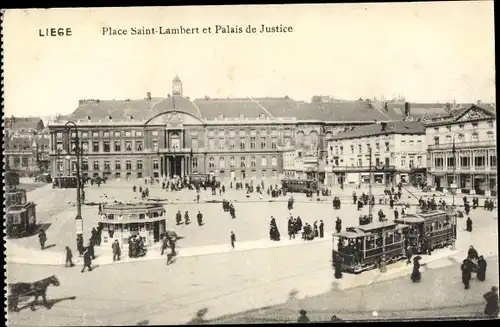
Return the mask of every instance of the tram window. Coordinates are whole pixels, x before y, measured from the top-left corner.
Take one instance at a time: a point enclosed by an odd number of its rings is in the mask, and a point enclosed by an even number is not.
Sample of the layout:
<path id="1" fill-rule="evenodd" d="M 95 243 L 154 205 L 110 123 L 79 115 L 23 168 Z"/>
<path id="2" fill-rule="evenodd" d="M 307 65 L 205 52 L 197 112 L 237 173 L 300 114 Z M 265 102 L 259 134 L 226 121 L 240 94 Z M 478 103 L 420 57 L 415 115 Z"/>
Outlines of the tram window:
<path id="1" fill-rule="evenodd" d="M 394 234 L 392 233 L 387 233 L 385 243 L 388 244 L 393 244 L 394 242 Z"/>
<path id="2" fill-rule="evenodd" d="M 123 230 L 124 232 L 128 232 L 129 228 L 129 225 L 128 224 L 124 224 L 123 226 Z"/>
<path id="3" fill-rule="evenodd" d="M 377 247 L 382 247 L 383 243 L 383 239 L 381 237 L 377 237 L 376 240 L 375 244 L 376 244 Z"/>
<path id="4" fill-rule="evenodd" d="M 399 231 L 395 231 L 394 234 L 394 243 L 400 242 L 401 240 L 401 232 Z"/>
<path id="5" fill-rule="evenodd" d="M 370 237 L 366 239 L 366 248 L 367 250 L 372 249 L 375 247 L 375 239 L 374 241 L 373 237 Z"/>
<path id="6" fill-rule="evenodd" d="M 130 224 L 130 230 L 131 232 L 136 231 L 140 230 L 139 229 L 139 225 L 138 227 L 139 224 L 133 223 L 135 224 Z"/>

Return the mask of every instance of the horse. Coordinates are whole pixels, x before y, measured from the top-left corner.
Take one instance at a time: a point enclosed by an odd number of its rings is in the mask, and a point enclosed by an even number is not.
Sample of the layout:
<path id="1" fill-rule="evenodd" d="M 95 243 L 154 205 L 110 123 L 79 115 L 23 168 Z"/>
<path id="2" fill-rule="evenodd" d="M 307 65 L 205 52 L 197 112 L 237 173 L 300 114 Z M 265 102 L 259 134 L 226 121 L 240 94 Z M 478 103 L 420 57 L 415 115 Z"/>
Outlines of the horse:
<path id="1" fill-rule="evenodd" d="M 10 293 L 8 296 L 8 307 L 9 311 L 13 311 L 18 312 L 19 297 L 26 296 L 34 296 L 34 300 L 31 302 L 30 306 L 32 311 L 35 311 L 35 305 L 39 297 L 42 296 L 44 306 L 48 309 L 50 309 L 50 306 L 47 301 L 46 296 L 47 289 L 49 285 L 60 286 L 59 281 L 55 275 L 49 277 L 33 283 L 18 283 L 8 284 Z"/>

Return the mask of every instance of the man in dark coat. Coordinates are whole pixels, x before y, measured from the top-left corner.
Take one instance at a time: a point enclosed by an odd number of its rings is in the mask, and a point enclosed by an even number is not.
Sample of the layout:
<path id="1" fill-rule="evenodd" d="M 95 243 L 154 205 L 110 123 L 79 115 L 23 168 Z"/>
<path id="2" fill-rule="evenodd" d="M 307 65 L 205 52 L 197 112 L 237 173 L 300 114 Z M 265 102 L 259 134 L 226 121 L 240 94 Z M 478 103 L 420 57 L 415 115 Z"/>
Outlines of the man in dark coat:
<path id="1" fill-rule="evenodd" d="M 397 209 L 395 209 L 394 212 L 394 219 L 397 220 L 399 215 L 399 213 Z"/>
<path id="2" fill-rule="evenodd" d="M 498 316 L 499 310 L 499 303 L 498 288 L 495 286 L 493 286 L 490 292 L 485 293 L 483 296 L 487 303 L 484 312 L 488 317 L 495 318 Z"/>
<path id="3" fill-rule="evenodd" d="M 470 211 L 470 207 L 469 203 L 465 203 L 464 208 L 464 212 L 465 210 L 466 215 L 469 215 Z"/>
<path id="4" fill-rule="evenodd" d="M 471 245 L 468 251 L 468 257 L 466 258 L 471 259 L 478 259 L 479 257 L 477 250 L 472 246 Z"/>
<path id="5" fill-rule="evenodd" d="M 41 250 L 43 250 L 45 249 L 45 245 L 47 238 L 46 234 L 44 230 L 45 229 L 40 229 L 38 236 L 40 245 L 41 246 Z"/>
<path id="6" fill-rule="evenodd" d="M 320 220 L 319 229 L 319 236 L 320 238 L 324 238 L 324 225 L 323 220 Z"/>
<path id="7" fill-rule="evenodd" d="M 77 249 L 79 253 L 80 256 L 82 256 L 85 250 L 83 236 L 80 234 L 78 234 L 77 239 Z"/>
<path id="8" fill-rule="evenodd" d="M 92 244 L 95 245 L 97 245 L 97 232 L 95 228 L 92 228 L 91 233 L 91 239 L 90 239 Z"/>
<path id="9" fill-rule="evenodd" d="M 93 245 L 92 240 L 89 240 L 89 246 L 87 247 L 87 251 L 93 260 L 94 258 L 95 260 L 94 244 Z"/>
<path id="10" fill-rule="evenodd" d="M 113 258 L 113 262 L 114 261 L 120 260 L 121 252 L 120 246 L 118 240 L 115 240 L 112 245 Z"/>
<path id="11" fill-rule="evenodd" d="M 295 222 L 295 229 L 296 227 L 295 232 L 296 234 L 300 232 L 301 231 L 303 226 L 302 221 L 300 217 L 301 216 L 298 216 Z"/>
<path id="12" fill-rule="evenodd" d="M 83 267 L 81 271 L 83 273 L 86 267 L 87 267 L 89 271 L 92 271 L 91 265 L 92 261 L 92 259 L 91 255 L 87 249 L 84 254 L 84 263 Z"/>
<path id="13" fill-rule="evenodd" d="M 462 264 L 461 266 L 462 274 L 462 280 L 465 289 L 469 289 L 470 288 L 470 284 L 472 269 L 471 265 L 468 259 L 465 259 Z"/>
<path id="14" fill-rule="evenodd" d="M 198 225 L 201 226 L 203 225 L 203 216 L 200 211 L 198 211 L 197 218 Z"/>
<path id="15" fill-rule="evenodd" d="M 291 216 L 288 221 L 288 226 L 287 224 L 289 239 L 291 240 L 292 238 L 295 239 L 295 228 L 294 224 L 293 219 Z"/>
<path id="16" fill-rule="evenodd" d="M 342 230 L 342 222 L 340 218 L 338 216 L 335 223 L 335 228 L 337 233 L 340 233 Z"/>
<path id="17" fill-rule="evenodd" d="M 486 272 L 487 264 L 483 256 L 479 256 L 479 258 L 477 262 L 478 268 L 477 275 L 477 279 L 480 281 L 485 281 L 485 276 Z"/>
<path id="18" fill-rule="evenodd" d="M 352 196 L 353 200 L 353 204 L 356 204 L 357 202 L 357 196 L 355 191 L 353 191 L 353 195 Z"/>
<path id="19" fill-rule="evenodd" d="M 472 231 L 473 227 L 472 229 L 473 224 L 471 219 L 469 216 L 466 221 L 466 229 L 468 232 L 472 232 Z"/>
<path id="20" fill-rule="evenodd" d="M 75 266 L 73 262 L 72 261 L 72 257 L 73 257 L 71 249 L 70 250 L 69 246 L 66 246 L 66 260 L 65 264 L 66 268 L 69 264 L 70 267 L 74 267 Z"/>
<path id="21" fill-rule="evenodd" d="M 234 250 L 235 246 L 236 238 L 234 233 L 235 232 L 231 231 L 230 238 L 231 244 L 231 246 Z"/>
<path id="22" fill-rule="evenodd" d="M 179 225 L 180 225 L 182 220 L 182 216 L 180 210 L 176 213 L 176 224 Z"/>
<path id="23" fill-rule="evenodd" d="M 342 259 L 338 254 L 335 259 L 334 268 L 334 275 L 335 279 L 341 279 L 342 277 Z"/>

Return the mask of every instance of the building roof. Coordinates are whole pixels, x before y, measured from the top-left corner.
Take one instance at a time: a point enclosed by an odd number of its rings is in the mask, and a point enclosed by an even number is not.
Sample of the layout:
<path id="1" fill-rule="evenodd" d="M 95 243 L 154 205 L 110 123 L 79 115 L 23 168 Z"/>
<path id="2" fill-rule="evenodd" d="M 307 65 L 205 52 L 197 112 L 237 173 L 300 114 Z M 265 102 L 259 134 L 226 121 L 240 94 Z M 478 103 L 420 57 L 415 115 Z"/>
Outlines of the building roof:
<path id="1" fill-rule="evenodd" d="M 425 129 L 424 125 L 420 122 L 408 122 L 397 121 L 385 123 L 387 127 L 383 130 L 383 123 L 372 124 L 352 127 L 348 130 L 344 132 L 340 132 L 328 139 L 333 140 L 350 139 L 361 138 L 380 135 L 389 134 L 414 134 L 421 135 L 425 134 Z"/>
<path id="2" fill-rule="evenodd" d="M 5 129 L 15 130 L 34 131 L 39 131 L 43 130 L 44 126 L 42 118 L 36 117 L 14 117 L 14 116 L 9 118 L 5 118 Z"/>
<path id="3" fill-rule="evenodd" d="M 480 106 L 475 104 L 471 104 L 466 107 L 451 110 L 447 116 L 439 117 L 432 119 L 430 119 L 425 122 L 425 126 L 434 126 L 450 124 L 456 123 L 460 121 L 468 112 L 474 112 L 478 114 L 478 117 L 473 120 L 482 119 L 492 119 L 496 118 L 496 110 L 491 106 Z"/>

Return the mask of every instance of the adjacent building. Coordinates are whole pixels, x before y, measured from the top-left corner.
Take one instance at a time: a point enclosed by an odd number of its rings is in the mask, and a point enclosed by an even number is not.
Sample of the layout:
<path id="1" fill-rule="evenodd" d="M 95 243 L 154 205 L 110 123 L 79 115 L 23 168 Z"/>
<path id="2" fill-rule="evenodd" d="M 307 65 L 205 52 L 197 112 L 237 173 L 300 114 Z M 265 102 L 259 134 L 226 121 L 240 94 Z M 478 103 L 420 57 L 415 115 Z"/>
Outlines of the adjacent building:
<path id="1" fill-rule="evenodd" d="M 5 119 L 4 126 L 4 148 L 3 152 L 5 157 L 7 170 L 15 170 L 19 172 L 21 176 L 27 176 L 43 172 L 48 172 L 50 163 L 49 158 L 50 140 L 49 131 L 45 127 L 42 119 L 34 117 L 11 117 Z"/>
<path id="2" fill-rule="evenodd" d="M 448 116 L 426 122 L 426 135 L 428 146 L 428 184 L 440 189 L 450 190 L 456 187 L 458 193 L 496 195 L 497 189 L 496 127 L 496 112 L 488 107 L 474 104 L 451 112 Z"/>
<path id="3" fill-rule="evenodd" d="M 370 176 L 373 176 L 372 183 L 377 184 L 417 183 L 425 178 L 426 161 L 427 153 L 425 130 L 424 125 L 420 122 L 398 121 L 394 122 L 384 122 L 356 127 L 351 127 L 340 133 L 328 138 L 328 169 L 331 173 L 332 178 L 327 182 L 331 184 L 364 184 L 370 182 Z"/>
<path id="4" fill-rule="evenodd" d="M 80 100 L 78 108 L 70 115 L 49 123 L 51 145 L 50 154 L 53 176 L 76 174 L 76 158 L 74 154 L 75 130 L 69 136 L 65 129 L 66 121 L 72 121 L 77 125 L 82 152 L 82 175 L 115 178 L 169 177 L 193 173 L 211 174 L 220 178 L 242 179 L 251 178 L 278 178 L 284 176 L 284 153 L 291 148 L 302 151 L 309 177 L 324 180 L 326 171 L 326 145 L 324 140 L 349 126 L 360 126 L 379 121 L 401 120 L 401 116 L 380 104 L 365 100 L 325 103 L 310 103 L 292 100 L 287 96 L 280 98 L 222 98 L 214 99 L 207 97 L 192 100 L 183 94 L 183 84 L 177 76 L 172 83 L 172 93 L 165 98 L 154 98 L 149 92 L 143 100 Z"/>

